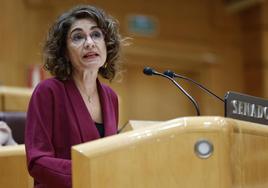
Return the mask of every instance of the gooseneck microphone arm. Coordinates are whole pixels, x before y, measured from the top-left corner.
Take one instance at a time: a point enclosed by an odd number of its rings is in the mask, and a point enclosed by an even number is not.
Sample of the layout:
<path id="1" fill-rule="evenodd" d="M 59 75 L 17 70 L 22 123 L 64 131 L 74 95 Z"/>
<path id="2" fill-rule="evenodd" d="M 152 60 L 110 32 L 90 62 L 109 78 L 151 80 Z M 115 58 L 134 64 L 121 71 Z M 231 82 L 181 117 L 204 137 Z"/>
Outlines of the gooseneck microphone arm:
<path id="1" fill-rule="evenodd" d="M 167 78 L 168 79 L 173 82 L 176 86 L 177 87 L 184 93 L 193 104 L 196 110 L 197 114 L 197 116 L 200 116 L 200 112 L 199 107 L 197 103 L 193 98 L 192 96 L 188 94 L 188 92 L 183 89 L 175 80 L 168 76 L 164 74 L 160 73 L 149 67 L 145 67 L 143 71 L 144 74 L 152 76 L 150 75 L 156 75 Z"/>
<path id="2" fill-rule="evenodd" d="M 211 95 L 215 97 L 221 101 L 224 102 L 224 99 L 223 99 L 218 96 L 202 85 L 194 80 L 184 76 L 174 73 L 173 71 L 168 70 L 163 73 L 163 74 L 172 78 L 177 77 L 175 78 L 180 78 L 191 82 L 195 84 L 200 88 Z"/>

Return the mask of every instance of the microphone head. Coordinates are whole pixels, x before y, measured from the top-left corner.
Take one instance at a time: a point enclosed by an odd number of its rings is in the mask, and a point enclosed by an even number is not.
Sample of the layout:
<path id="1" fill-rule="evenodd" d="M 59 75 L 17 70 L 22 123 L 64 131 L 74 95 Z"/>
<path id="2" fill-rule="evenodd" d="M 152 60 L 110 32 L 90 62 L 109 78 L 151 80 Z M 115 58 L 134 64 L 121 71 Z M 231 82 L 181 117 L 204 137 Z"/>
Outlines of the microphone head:
<path id="1" fill-rule="evenodd" d="M 143 73 L 147 75 L 153 75 L 155 71 L 153 71 L 155 70 L 149 67 L 145 67 L 143 70 Z"/>
<path id="2" fill-rule="evenodd" d="M 166 70 L 166 72 L 165 70 L 163 74 L 170 77 L 170 78 L 174 78 L 175 77 L 174 72 L 170 70 Z"/>

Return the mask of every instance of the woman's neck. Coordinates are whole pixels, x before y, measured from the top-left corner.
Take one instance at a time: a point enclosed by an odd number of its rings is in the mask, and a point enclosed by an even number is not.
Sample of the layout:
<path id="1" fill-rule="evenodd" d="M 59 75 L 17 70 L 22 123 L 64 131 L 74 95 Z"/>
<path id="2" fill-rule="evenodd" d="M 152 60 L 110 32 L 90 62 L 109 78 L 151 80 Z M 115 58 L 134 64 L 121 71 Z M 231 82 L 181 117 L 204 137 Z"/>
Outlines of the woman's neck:
<path id="1" fill-rule="evenodd" d="M 96 93 L 97 89 L 97 85 L 96 82 L 98 74 L 98 73 L 91 71 L 86 71 L 82 72 L 74 72 L 73 77 L 74 80 L 79 90 L 84 93 L 84 94 L 88 96 L 92 96 Z"/>

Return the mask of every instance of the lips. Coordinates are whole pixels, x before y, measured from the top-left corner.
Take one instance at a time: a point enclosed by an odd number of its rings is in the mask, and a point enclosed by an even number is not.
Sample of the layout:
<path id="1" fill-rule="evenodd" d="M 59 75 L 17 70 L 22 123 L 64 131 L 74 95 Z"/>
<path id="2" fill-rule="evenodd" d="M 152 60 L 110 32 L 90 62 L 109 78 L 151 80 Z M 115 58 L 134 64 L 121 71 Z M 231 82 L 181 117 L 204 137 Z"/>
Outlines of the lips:
<path id="1" fill-rule="evenodd" d="M 99 54 L 94 52 L 89 52 L 83 55 L 83 59 L 91 59 L 95 58 L 99 56 Z"/>

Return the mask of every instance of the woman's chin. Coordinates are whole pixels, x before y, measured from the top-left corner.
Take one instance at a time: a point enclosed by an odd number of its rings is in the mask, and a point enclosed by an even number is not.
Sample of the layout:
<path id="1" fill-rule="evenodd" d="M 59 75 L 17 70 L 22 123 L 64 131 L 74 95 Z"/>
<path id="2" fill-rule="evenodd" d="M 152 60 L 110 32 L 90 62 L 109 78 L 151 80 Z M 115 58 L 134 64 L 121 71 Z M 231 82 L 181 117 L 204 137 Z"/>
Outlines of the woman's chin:
<path id="1" fill-rule="evenodd" d="M 99 62 L 100 61 L 91 61 L 89 62 L 83 62 L 83 67 L 86 69 L 98 69 L 104 64 Z"/>

